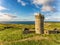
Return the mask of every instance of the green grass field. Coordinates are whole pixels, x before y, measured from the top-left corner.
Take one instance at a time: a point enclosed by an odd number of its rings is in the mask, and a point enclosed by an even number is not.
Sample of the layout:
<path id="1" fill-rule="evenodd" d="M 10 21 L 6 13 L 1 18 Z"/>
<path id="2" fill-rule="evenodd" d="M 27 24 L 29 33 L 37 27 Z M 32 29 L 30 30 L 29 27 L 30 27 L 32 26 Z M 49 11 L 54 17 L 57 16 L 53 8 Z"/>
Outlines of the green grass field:
<path id="1" fill-rule="evenodd" d="M 38 35 L 34 33 L 23 34 L 23 29 L 27 27 L 28 29 L 29 27 L 29 29 L 34 31 L 35 27 L 34 29 L 34 25 L 30 24 L 32 25 L 22 24 L 0 24 L 0 45 L 60 45 L 60 34 L 52 34 L 48 35 L 44 34 L 42 35 Z M 56 28 L 60 30 L 60 23 L 45 23 L 44 28 L 46 30 L 54 30 L 52 29 Z M 7 29 L 3 28 L 9 26 L 14 28 L 7 28 L 9 29 L 5 28 Z"/>

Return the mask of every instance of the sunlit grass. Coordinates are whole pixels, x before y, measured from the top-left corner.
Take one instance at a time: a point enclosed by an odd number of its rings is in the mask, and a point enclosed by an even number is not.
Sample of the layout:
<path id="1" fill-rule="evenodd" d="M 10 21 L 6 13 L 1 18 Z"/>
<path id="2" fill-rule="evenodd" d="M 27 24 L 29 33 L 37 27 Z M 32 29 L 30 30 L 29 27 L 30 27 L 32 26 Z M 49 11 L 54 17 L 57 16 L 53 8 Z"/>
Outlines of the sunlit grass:
<path id="1" fill-rule="evenodd" d="M 33 23 L 33 25 L 31 24 L 32 25 L 22 24 L 0 24 L 0 42 L 7 42 L 5 41 L 10 42 L 12 43 L 2 43 L 5 45 L 60 45 L 60 43 L 59 43 L 54 40 L 59 40 L 60 42 L 60 34 L 52 34 L 48 35 L 44 34 L 42 35 L 38 35 L 34 33 L 24 34 L 23 31 L 24 28 L 29 28 L 27 29 L 34 30 L 35 28 Z M 18 42 L 13 42 L 11 41 L 16 41 L 28 38 L 33 37 L 35 36 L 39 36 L 46 37 L 52 40 L 45 40 L 47 39 L 39 40 L 35 41 L 35 40 L 30 41 L 26 40 L 28 41 Z M 45 23 L 44 28 L 46 30 L 53 30 L 55 28 L 60 29 L 60 23 Z M 7 26 L 12 26 L 14 28 L 5 29 L 3 28 Z M 37 37 L 37 39 L 38 39 L 38 38 Z"/>

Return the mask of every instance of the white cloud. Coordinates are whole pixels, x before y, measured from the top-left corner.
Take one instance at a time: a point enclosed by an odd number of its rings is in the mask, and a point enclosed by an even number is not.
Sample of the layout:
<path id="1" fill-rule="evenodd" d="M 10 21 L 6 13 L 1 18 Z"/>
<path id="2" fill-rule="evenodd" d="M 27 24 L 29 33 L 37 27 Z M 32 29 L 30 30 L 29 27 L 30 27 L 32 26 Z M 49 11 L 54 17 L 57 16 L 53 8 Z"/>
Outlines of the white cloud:
<path id="1" fill-rule="evenodd" d="M 32 4 L 33 4 L 37 7 L 39 7 L 39 5 L 43 5 L 42 6 L 41 10 L 44 11 L 54 11 L 54 8 L 48 3 L 54 3 L 54 0 L 32 0 Z"/>
<path id="2" fill-rule="evenodd" d="M 0 14 L 0 21 L 9 21 L 15 18 L 17 17 L 9 14 L 1 13 Z"/>
<path id="3" fill-rule="evenodd" d="M 52 13 L 54 14 L 50 16 L 46 16 L 45 19 L 47 21 L 60 21 L 60 12 L 55 12 L 57 13 Z"/>
<path id="4" fill-rule="evenodd" d="M 0 6 L 0 10 L 8 10 L 8 9 L 2 6 Z"/>
<path id="5" fill-rule="evenodd" d="M 21 3 L 22 6 L 26 6 L 26 3 L 25 2 L 21 0 L 17 0 L 17 2 Z"/>
<path id="6" fill-rule="evenodd" d="M 34 15 L 39 15 L 39 13 L 34 13 Z"/>
<path id="7" fill-rule="evenodd" d="M 50 18 L 52 17 L 48 17 L 44 19 L 47 21 L 60 21 L 60 17 L 54 17 Z"/>
<path id="8" fill-rule="evenodd" d="M 33 4 L 42 5 L 40 4 L 44 4 L 49 0 L 33 0 Z"/>
<path id="9" fill-rule="evenodd" d="M 47 11 L 55 11 L 55 8 L 51 6 L 47 5 L 44 5 L 42 8 L 42 12 Z"/>
<path id="10" fill-rule="evenodd" d="M 38 5 L 44 5 L 54 1 L 55 0 L 32 0 L 32 3 Z"/>

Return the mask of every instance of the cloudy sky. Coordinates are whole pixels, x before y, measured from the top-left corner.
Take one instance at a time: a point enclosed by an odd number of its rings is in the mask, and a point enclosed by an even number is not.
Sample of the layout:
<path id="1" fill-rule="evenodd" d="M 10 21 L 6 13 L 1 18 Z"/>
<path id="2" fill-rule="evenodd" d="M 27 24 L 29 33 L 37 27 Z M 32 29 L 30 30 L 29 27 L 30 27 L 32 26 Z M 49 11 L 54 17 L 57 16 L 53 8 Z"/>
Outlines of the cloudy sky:
<path id="1" fill-rule="evenodd" d="M 36 13 L 40 13 L 44 15 L 45 17 L 45 21 L 60 21 L 60 0 L 0 0 L 0 21 L 34 21 L 35 20 L 34 15 Z"/>

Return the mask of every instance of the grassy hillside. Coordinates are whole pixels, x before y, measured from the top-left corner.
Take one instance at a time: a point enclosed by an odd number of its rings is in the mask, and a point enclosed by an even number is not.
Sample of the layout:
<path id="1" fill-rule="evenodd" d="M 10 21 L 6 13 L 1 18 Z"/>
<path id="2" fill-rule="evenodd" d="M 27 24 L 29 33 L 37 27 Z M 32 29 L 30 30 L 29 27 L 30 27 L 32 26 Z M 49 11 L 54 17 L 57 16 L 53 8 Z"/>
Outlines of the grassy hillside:
<path id="1" fill-rule="evenodd" d="M 44 40 L 33 41 L 35 40 L 29 41 L 19 42 L 13 43 L 15 42 L 8 44 L 7 42 L 6 45 L 60 45 L 60 43 L 58 42 L 52 41 L 54 40 L 48 41 L 50 40 L 42 39 Z"/>
<path id="2" fill-rule="evenodd" d="M 60 34 L 52 34 L 48 35 L 44 34 L 42 35 L 38 35 L 34 33 L 25 34 L 23 33 L 23 29 L 27 27 L 28 28 L 31 30 L 34 30 L 34 25 L 30 24 L 32 25 L 29 25 L 25 24 L 27 25 L 23 24 L 0 24 L 0 45 L 60 45 Z M 48 30 L 53 30 L 55 28 L 60 29 L 60 23 L 45 23 L 44 27 L 46 27 L 43 29 Z M 7 27 L 12 27 L 10 28 L 5 28 Z"/>
<path id="3" fill-rule="evenodd" d="M 58 22 L 59 23 L 55 22 L 51 23 L 53 22 L 46 23 L 48 22 L 44 23 L 44 29 L 47 30 L 53 30 L 54 28 L 58 28 L 56 29 L 60 30 L 60 23 Z"/>

